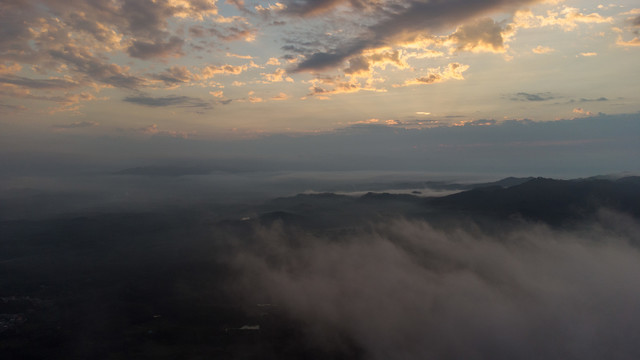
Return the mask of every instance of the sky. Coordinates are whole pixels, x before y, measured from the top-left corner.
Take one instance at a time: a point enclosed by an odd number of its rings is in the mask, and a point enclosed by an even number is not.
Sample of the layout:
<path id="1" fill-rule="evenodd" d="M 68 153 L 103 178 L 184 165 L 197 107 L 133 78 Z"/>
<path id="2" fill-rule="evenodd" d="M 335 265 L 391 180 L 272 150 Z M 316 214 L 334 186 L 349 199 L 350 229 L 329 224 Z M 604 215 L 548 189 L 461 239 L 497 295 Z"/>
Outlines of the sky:
<path id="1" fill-rule="evenodd" d="M 526 123 L 563 123 L 536 127 L 536 139 L 525 140 L 543 150 L 551 144 L 577 145 L 598 142 L 602 145 L 591 150 L 602 164 L 619 162 L 612 170 L 634 170 L 622 155 L 637 156 L 636 133 L 640 103 L 638 60 L 640 48 L 640 5 L 634 0 L 607 3 L 585 0 L 437 0 L 284 0 L 280 2 L 193 0 L 11 0 L 0 3 L 0 148 L 5 169 L 18 167 L 27 160 L 47 164 L 68 157 L 89 163 L 101 160 L 145 165 L 162 158 L 266 157 L 279 152 L 284 158 L 311 151 L 305 142 L 326 139 L 312 154 L 334 155 L 333 144 L 347 132 L 369 130 L 373 142 L 384 129 L 430 139 L 440 150 L 462 146 L 486 146 L 488 139 L 521 147 L 529 131 Z M 628 145 L 607 155 L 603 144 Z M 471 126 L 492 128 L 497 130 L 440 130 Z M 516 121 L 524 126 L 515 134 L 504 130 Z M 392 140 L 387 150 L 397 152 L 402 141 Z M 448 142 L 438 143 L 440 133 L 447 133 Z M 594 166 L 593 172 L 612 169 Z M 342 154 L 352 154 L 347 143 Z M 557 128 L 569 129 L 557 136 Z"/>

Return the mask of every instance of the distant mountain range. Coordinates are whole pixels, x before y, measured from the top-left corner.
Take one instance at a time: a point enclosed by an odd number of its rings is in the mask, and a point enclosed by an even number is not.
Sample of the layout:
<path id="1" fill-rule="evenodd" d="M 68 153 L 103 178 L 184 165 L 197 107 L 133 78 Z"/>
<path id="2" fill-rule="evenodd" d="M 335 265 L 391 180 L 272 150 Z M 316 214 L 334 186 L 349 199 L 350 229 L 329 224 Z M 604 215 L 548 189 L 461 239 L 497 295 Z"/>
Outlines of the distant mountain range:
<path id="1" fill-rule="evenodd" d="M 423 197 L 407 194 L 395 194 L 370 192 L 362 196 L 337 195 L 333 193 L 305 194 L 275 199 L 249 211 L 245 217 L 259 217 L 260 221 L 268 223 L 278 220 L 302 226 L 324 227 L 329 226 L 347 226 L 352 222 L 375 221 L 388 217 L 404 217 L 437 220 L 454 217 L 463 217 L 476 220 L 487 219 L 503 220 L 514 219 L 545 222 L 551 225 L 560 225 L 570 222 L 588 219 L 604 208 L 626 213 L 640 218 L 640 176 L 630 176 L 611 180 L 600 177 L 569 180 L 559 180 L 544 178 L 506 178 L 495 182 L 464 185 L 468 190 L 442 197 Z M 440 186 L 444 189 L 461 188 L 461 184 L 429 183 L 432 187 Z"/>

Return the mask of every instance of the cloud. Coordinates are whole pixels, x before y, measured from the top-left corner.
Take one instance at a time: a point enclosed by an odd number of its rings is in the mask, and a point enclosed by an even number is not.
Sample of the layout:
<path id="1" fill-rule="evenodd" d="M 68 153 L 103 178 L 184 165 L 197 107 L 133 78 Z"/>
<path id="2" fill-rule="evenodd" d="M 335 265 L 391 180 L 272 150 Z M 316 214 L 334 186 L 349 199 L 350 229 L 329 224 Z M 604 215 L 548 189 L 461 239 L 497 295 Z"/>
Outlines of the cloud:
<path id="1" fill-rule="evenodd" d="M 432 34 L 450 27 L 463 24 L 480 16 L 485 16 L 492 12 L 514 10 L 521 6 L 537 2 L 533 0 L 517 0 L 513 1 L 499 0 L 482 1 L 478 0 L 466 0 L 434 1 L 425 2 L 415 0 L 399 4 L 391 10 L 373 6 L 376 11 L 373 17 L 376 21 L 371 25 L 360 35 L 340 45 L 324 51 L 318 51 L 308 55 L 295 69 L 295 71 L 317 71 L 337 67 L 353 56 L 359 55 L 366 50 L 402 43 L 426 34 Z M 326 11 L 335 7 L 338 3 L 353 6 L 353 2 L 322 1 L 322 2 L 302 2 L 299 9 L 322 9 Z M 288 4 L 287 10 L 303 14 L 312 15 L 317 13 L 311 10 L 307 11 L 295 10 Z M 496 43 L 492 39 L 488 38 L 489 43 Z"/>
<path id="2" fill-rule="evenodd" d="M 314 339 L 327 347 L 339 347 L 341 343 L 335 334 L 343 334 L 364 352 L 363 357 L 373 359 L 477 359 L 577 358 L 581 359 L 634 358 L 640 349 L 634 335 L 638 329 L 640 292 L 636 285 L 640 264 L 640 253 L 636 247 L 638 222 L 625 215 L 603 212 L 600 221 L 574 230 L 553 230 L 541 225 L 525 224 L 488 235 L 473 226 L 437 230 L 425 222 L 400 220 L 383 221 L 366 229 L 355 229 L 348 235 L 324 236 L 276 225 L 270 228 L 257 228 L 250 237 L 255 243 L 255 249 L 239 248 L 233 263 L 245 276 L 240 282 L 247 295 L 264 294 L 264 299 L 305 326 L 306 333 L 315 335 Z"/>
<path id="3" fill-rule="evenodd" d="M 219 40 L 226 42 L 239 41 L 239 40 L 249 42 L 254 41 L 257 33 L 257 29 L 253 27 L 242 18 L 234 18 L 232 24 L 225 24 L 228 26 L 222 26 L 218 25 L 214 27 L 204 27 L 200 25 L 189 27 L 188 31 L 191 36 L 199 38 L 214 37 Z"/>
<path id="4" fill-rule="evenodd" d="M 585 14 L 581 13 L 578 9 L 565 6 L 559 11 L 548 11 L 547 16 L 539 15 L 535 15 L 529 10 L 521 10 L 516 12 L 513 21 L 513 25 L 518 28 L 536 28 L 550 26 L 557 26 L 566 31 L 575 30 L 580 23 L 584 24 L 589 23 L 593 24 L 600 23 L 613 23 L 613 17 L 604 17 L 597 13 Z"/>
<path id="5" fill-rule="evenodd" d="M 587 57 L 591 57 L 599 55 L 595 52 L 583 52 L 579 54 L 581 55 L 579 56 Z"/>
<path id="6" fill-rule="evenodd" d="M 260 67 L 253 62 L 248 63 L 250 64 L 238 65 L 239 66 L 227 64 L 223 65 L 208 65 L 203 68 L 201 73 L 203 78 L 207 79 L 219 74 L 223 74 L 224 75 L 228 74 L 233 75 L 238 75 L 246 71 L 250 68 Z"/>
<path id="7" fill-rule="evenodd" d="M 600 98 L 595 98 L 591 99 L 587 98 L 582 98 L 578 101 L 583 102 L 596 102 L 609 101 L 609 99 L 605 97 L 598 97 Z"/>
<path id="8" fill-rule="evenodd" d="M 146 80 L 129 73 L 129 68 L 115 64 L 109 64 L 96 57 L 86 49 L 79 48 L 72 46 L 68 46 L 60 50 L 52 50 L 49 53 L 53 59 L 64 61 L 71 70 L 81 75 L 87 76 L 91 79 L 107 85 L 121 88 L 134 89 L 138 88 L 146 84 Z"/>
<path id="9" fill-rule="evenodd" d="M 6 75 L 4 76 L 0 76 L 0 83 L 9 84 L 32 89 L 69 89 L 78 87 L 81 84 L 68 78 L 59 78 L 37 79 L 29 78 L 13 75 Z"/>
<path id="10" fill-rule="evenodd" d="M 279 101 L 287 100 L 289 97 L 286 93 L 280 92 L 279 94 L 270 98 L 270 100 Z"/>
<path id="11" fill-rule="evenodd" d="M 626 41 L 622 39 L 624 38 L 621 36 L 619 36 L 616 41 L 616 44 L 620 46 L 629 47 L 633 47 L 640 46 L 640 37 L 635 37 L 630 40 Z"/>
<path id="12" fill-rule="evenodd" d="M 203 100 L 199 98 L 184 96 L 173 95 L 167 96 L 157 97 L 142 95 L 138 95 L 136 96 L 128 96 L 123 99 L 123 101 L 139 105 L 150 107 L 166 107 L 171 106 L 208 109 L 212 108 L 212 103 Z"/>
<path id="13" fill-rule="evenodd" d="M 160 73 L 152 75 L 152 78 L 162 81 L 169 87 L 174 87 L 184 83 L 187 83 L 194 80 L 198 80 L 198 76 L 189 71 L 185 66 L 173 66 Z"/>
<path id="14" fill-rule="evenodd" d="M 550 53 L 555 51 L 555 49 L 548 47 L 540 45 L 533 49 L 532 48 L 532 52 L 533 52 L 536 54 L 545 54 Z"/>
<path id="15" fill-rule="evenodd" d="M 1 63 L 0 64 L 0 75 L 14 74 L 15 73 L 19 72 L 22 68 L 22 66 L 18 63 L 13 63 L 9 65 Z"/>
<path id="16" fill-rule="evenodd" d="M 99 123 L 94 121 L 77 121 L 79 122 L 74 122 L 69 124 L 65 124 L 53 125 L 52 127 L 55 129 L 69 129 L 86 128 L 95 127 L 99 125 Z"/>
<path id="17" fill-rule="evenodd" d="M 264 102 L 264 99 L 257 96 L 255 96 L 255 92 L 254 91 L 250 91 L 248 94 L 248 101 L 251 103 L 257 103 Z"/>
<path id="18" fill-rule="evenodd" d="M 163 136 L 175 138 L 179 138 L 186 139 L 191 136 L 196 134 L 196 132 L 188 132 L 172 130 L 160 130 L 156 123 L 146 127 L 134 129 L 130 129 L 134 132 L 145 135 L 159 136 Z"/>
<path id="19" fill-rule="evenodd" d="M 249 55 L 240 55 L 232 53 L 227 52 L 226 55 L 228 57 L 230 57 L 242 59 L 249 59 L 249 60 L 254 58 L 253 56 Z"/>
<path id="20" fill-rule="evenodd" d="M 493 119 L 480 119 L 478 120 L 473 120 L 463 121 L 453 124 L 455 126 L 491 126 L 497 124 L 497 121 Z"/>
<path id="21" fill-rule="evenodd" d="M 131 46 L 127 49 L 127 53 L 132 57 L 139 58 L 144 60 L 154 58 L 163 58 L 172 56 L 177 57 L 184 55 L 182 51 L 182 47 L 184 43 L 184 40 L 174 36 L 165 42 L 161 41 L 156 42 L 138 41 L 134 41 Z"/>
<path id="22" fill-rule="evenodd" d="M 281 64 L 279 60 L 276 58 L 272 57 L 264 64 L 266 65 L 270 65 L 277 66 Z"/>
<path id="23" fill-rule="evenodd" d="M 550 100 L 555 98 L 555 96 L 548 92 L 534 93 L 518 92 L 510 98 L 511 100 L 516 101 L 534 101 L 532 102 L 545 101 Z"/>
<path id="24" fill-rule="evenodd" d="M 286 70 L 279 68 L 274 72 L 272 73 L 261 73 L 265 83 L 282 82 L 284 81 L 289 82 L 293 82 L 294 80 L 290 77 L 287 75 Z"/>
<path id="25" fill-rule="evenodd" d="M 24 111 L 28 109 L 25 106 L 19 105 L 6 104 L 0 103 L 0 112 L 15 112 Z"/>
<path id="26" fill-rule="evenodd" d="M 0 84 L 0 95 L 22 99 L 53 102 L 58 104 L 56 106 L 48 108 L 47 111 L 51 114 L 64 111 L 75 112 L 79 110 L 81 102 L 90 101 L 98 99 L 95 95 L 87 92 L 82 92 L 75 93 L 68 91 L 58 91 L 49 84 L 36 84 L 33 89 L 44 90 L 44 92 L 32 92 L 31 89 L 21 86 L 17 86 L 13 84 Z M 27 108 L 23 106 L 11 107 L 16 110 L 26 110 Z M 30 81 L 29 84 L 33 85 Z"/>
<path id="27" fill-rule="evenodd" d="M 35 0 L 2 2 L 1 8 L 2 22 L 0 29 L 0 62 L 16 62 L 22 65 L 31 64 L 32 70 L 42 74 L 55 74 L 47 80 L 22 77 L 4 78 L 4 83 L 12 83 L 32 89 L 44 90 L 76 84 L 78 88 L 91 88 L 96 91 L 105 86 L 129 89 L 136 89 L 149 84 L 148 80 L 131 73 L 128 67 L 110 63 L 112 56 L 126 55 L 143 60 L 182 56 L 185 42 L 171 26 L 183 22 L 193 23 L 208 20 L 215 22 L 224 21 L 217 14 L 216 0 L 126 0 L 109 2 L 81 0 Z M 219 25 L 221 31 L 233 27 L 241 32 L 243 28 L 232 21 L 227 25 Z"/>
<path id="28" fill-rule="evenodd" d="M 286 13 L 305 17 L 316 16 L 331 10 L 340 5 L 344 4 L 349 5 L 350 1 L 346 0 L 289 0 L 284 2 L 281 6 L 276 6 L 274 10 L 284 10 Z"/>
<path id="29" fill-rule="evenodd" d="M 622 13 L 619 15 L 632 15 L 632 17 L 627 17 L 627 22 L 631 24 L 632 27 L 640 27 L 640 8 L 636 8 Z"/>
<path id="30" fill-rule="evenodd" d="M 463 80 L 464 78 L 462 74 L 465 71 L 470 67 L 459 63 L 451 63 L 446 66 L 448 67 L 430 69 L 427 75 L 406 81 L 400 85 L 393 85 L 394 87 L 416 85 L 422 85 L 438 83 L 446 81 L 451 79 L 458 80 Z"/>
<path id="31" fill-rule="evenodd" d="M 319 76 L 310 81 L 311 85 L 309 89 L 310 91 L 306 96 L 314 96 L 320 99 L 327 99 L 329 96 L 339 94 L 354 93 L 362 91 L 385 92 L 386 89 L 375 87 L 370 79 L 367 81 L 360 81 L 356 78 L 352 78 L 346 79 L 342 76 Z"/>
<path id="32" fill-rule="evenodd" d="M 485 52 L 501 53 L 505 52 L 505 40 L 512 31 L 510 25 L 503 29 L 501 25 L 489 18 L 485 18 L 470 24 L 466 24 L 458 27 L 456 31 L 449 36 L 449 41 L 456 45 L 456 51 Z"/>
<path id="33" fill-rule="evenodd" d="M 284 3 L 277 2 L 273 4 L 269 3 L 266 7 L 259 4 L 254 7 L 254 8 L 258 13 L 262 13 L 266 15 L 272 15 L 273 12 L 275 12 L 283 10 L 287 7 Z"/>
<path id="34" fill-rule="evenodd" d="M 363 54 L 349 59 L 348 66 L 343 72 L 351 76 L 367 77 L 371 76 L 372 68 L 386 68 L 387 64 L 400 69 L 410 68 L 403 56 L 402 52 L 398 50 L 391 51 L 387 49 L 382 49 L 380 50 L 374 50 L 364 51 Z"/>
<path id="35" fill-rule="evenodd" d="M 573 113 L 587 116 L 591 116 L 596 115 L 590 111 L 588 111 L 582 108 L 574 108 L 572 111 Z"/>

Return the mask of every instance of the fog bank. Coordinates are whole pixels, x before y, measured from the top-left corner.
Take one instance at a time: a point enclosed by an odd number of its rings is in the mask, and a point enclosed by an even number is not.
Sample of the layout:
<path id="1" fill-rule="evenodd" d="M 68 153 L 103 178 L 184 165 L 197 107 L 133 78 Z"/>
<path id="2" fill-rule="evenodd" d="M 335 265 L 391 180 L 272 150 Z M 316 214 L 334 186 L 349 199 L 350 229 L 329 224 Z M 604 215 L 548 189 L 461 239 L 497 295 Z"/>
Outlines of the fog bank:
<path id="1" fill-rule="evenodd" d="M 233 263 L 246 274 L 243 282 L 247 295 L 257 301 L 272 302 L 306 325 L 309 333 L 321 344 L 340 347 L 340 334 L 345 334 L 357 343 L 370 359 L 605 359 L 634 359 L 640 356 L 640 267 L 640 252 L 636 246 L 640 240 L 640 223 L 624 215 L 602 211 L 598 222 L 575 230 L 553 230 L 543 225 L 527 224 L 517 230 L 491 237 L 478 231 L 454 229 L 437 230 L 426 223 L 397 220 L 331 238 L 279 226 L 258 229 L 256 235 L 258 243 L 251 251 L 242 248 Z"/>

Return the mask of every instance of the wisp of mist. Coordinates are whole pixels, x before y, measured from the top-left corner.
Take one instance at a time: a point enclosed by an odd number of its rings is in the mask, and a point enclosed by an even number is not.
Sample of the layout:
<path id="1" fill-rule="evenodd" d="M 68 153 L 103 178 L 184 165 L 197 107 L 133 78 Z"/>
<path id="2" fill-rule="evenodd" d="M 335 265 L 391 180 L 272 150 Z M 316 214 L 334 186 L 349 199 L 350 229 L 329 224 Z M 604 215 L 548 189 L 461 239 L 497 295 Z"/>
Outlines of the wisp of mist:
<path id="1" fill-rule="evenodd" d="M 305 325 L 307 333 L 324 346 L 341 347 L 340 334 L 344 334 L 362 348 L 368 359 L 640 359 L 640 287 L 640 223 L 624 214 L 601 211 L 597 222 L 572 229 L 554 229 L 538 224 L 523 224 L 517 228 L 490 235 L 473 227 L 437 229 L 423 221 L 393 220 L 358 230 L 348 235 L 321 236 L 277 224 L 256 229 L 257 244 L 253 247 L 239 246 L 233 264 L 244 273 L 243 286 L 246 296 L 261 301 L 271 302 Z"/>

